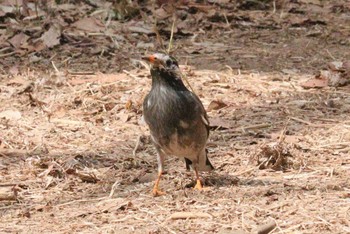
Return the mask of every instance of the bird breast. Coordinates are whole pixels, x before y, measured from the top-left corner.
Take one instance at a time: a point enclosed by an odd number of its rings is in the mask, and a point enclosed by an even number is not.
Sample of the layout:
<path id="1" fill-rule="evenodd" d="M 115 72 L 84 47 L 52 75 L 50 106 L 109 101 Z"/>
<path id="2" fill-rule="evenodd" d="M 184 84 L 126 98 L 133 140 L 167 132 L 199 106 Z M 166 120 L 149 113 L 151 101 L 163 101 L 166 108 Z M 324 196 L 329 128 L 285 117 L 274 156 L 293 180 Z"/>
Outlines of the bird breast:
<path id="1" fill-rule="evenodd" d="M 207 139 L 207 130 L 205 125 L 202 120 L 202 115 L 200 107 L 193 95 L 190 91 L 178 91 L 172 90 L 166 87 L 157 87 L 157 89 L 152 89 L 151 91 L 145 100 L 144 107 L 144 111 L 145 121 L 149 126 L 153 140 L 165 153 L 181 157 L 188 157 L 191 155 L 197 155 L 200 150 L 202 150 L 206 143 Z"/>

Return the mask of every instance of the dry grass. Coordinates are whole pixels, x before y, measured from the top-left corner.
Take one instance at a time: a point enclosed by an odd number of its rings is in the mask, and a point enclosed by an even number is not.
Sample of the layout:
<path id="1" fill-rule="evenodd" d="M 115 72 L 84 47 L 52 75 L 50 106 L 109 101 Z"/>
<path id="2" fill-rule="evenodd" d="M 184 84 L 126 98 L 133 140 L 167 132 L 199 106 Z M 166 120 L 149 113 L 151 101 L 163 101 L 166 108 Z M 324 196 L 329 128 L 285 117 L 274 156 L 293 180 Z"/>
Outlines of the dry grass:
<path id="1" fill-rule="evenodd" d="M 151 86 L 145 70 L 134 70 L 119 74 L 104 75 L 64 74 L 58 72 L 48 76 L 31 72 L 21 76 L 5 79 L 0 86 L 1 113 L 6 110 L 13 110 L 0 119 L 1 138 L 0 153 L 0 193 L 13 196 L 0 202 L 1 232 L 15 232 L 36 233 L 40 232 L 65 233 L 79 232 L 86 233 L 208 233 L 221 231 L 238 230 L 249 232 L 270 221 L 276 221 L 277 225 L 273 233 L 350 233 L 349 187 L 350 97 L 349 86 L 340 89 L 304 90 L 298 84 L 309 77 L 304 75 L 260 74 L 237 74 L 231 70 L 221 72 L 192 70 L 186 66 L 184 72 L 207 108 L 213 100 L 219 100 L 228 106 L 210 111 L 209 116 L 224 127 L 213 129 L 209 144 L 210 155 L 217 170 L 212 174 L 203 175 L 207 190 L 200 192 L 191 190 L 194 175 L 186 172 L 183 163 L 171 157 L 166 163 L 168 172 L 159 186 L 168 194 L 154 199 L 150 192 L 156 172 L 155 152 L 148 137 L 148 130 L 141 120 L 141 106 L 143 98 Z M 35 82 L 28 88 L 29 81 Z M 181 218 L 174 218 L 175 213 Z"/>

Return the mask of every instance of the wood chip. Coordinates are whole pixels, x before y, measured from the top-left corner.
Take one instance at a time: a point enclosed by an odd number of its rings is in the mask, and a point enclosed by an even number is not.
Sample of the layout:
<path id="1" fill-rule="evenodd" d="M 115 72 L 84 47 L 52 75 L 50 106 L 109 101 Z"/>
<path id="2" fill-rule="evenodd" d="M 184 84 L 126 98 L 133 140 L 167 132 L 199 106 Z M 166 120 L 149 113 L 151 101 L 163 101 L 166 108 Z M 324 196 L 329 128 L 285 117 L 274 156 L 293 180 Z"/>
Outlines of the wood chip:
<path id="1" fill-rule="evenodd" d="M 13 187 L 0 187 L 0 201 L 7 201 L 5 200 L 9 201 L 16 200 L 16 194 L 12 188 Z"/>
<path id="2" fill-rule="evenodd" d="M 20 114 L 22 113 L 16 110 L 6 110 L 1 112 L 0 113 L 0 118 L 4 118 L 10 120 L 17 120 L 21 119 L 22 115 Z"/>

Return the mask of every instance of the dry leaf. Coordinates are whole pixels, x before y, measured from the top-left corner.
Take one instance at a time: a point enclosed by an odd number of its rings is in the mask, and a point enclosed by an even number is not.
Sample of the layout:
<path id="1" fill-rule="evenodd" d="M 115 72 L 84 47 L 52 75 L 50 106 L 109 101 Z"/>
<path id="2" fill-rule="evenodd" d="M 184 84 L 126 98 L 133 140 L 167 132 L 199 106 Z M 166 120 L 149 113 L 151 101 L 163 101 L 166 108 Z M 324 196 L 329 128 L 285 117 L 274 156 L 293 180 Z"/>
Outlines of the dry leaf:
<path id="1" fill-rule="evenodd" d="M 101 32 L 105 30 L 105 27 L 102 22 L 94 17 L 87 17 L 89 18 L 84 18 L 75 22 L 75 23 L 71 25 L 80 30 L 91 32 Z"/>
<path id="2" fill-rule="evenodd" d="M 207 109 L 208 113 L 209 112 L 213 110 L 218 110 L 223 108 L 227 106 L 227 104 L 222 101 L 218 100 L 213 100 L 209 105 Z"/>
<path id="3" fill-rule="evenodd" d="M 125 109 L 130 110 L 133 104 L 132 100 L 128 100 L 125 105 Z"/>
<path id="4" fill-rule="evenodd" d="M 171 14 L 170 14 L 162 8 L 158 8 L 160 9 L 156 9 L 154 13 L 155 17 L 160 20 L 163 20 L 169 17 Z"/>
<path id="5" fill-rule="evenodd" d="M 331 61 L 328 65 L 329 69 L 333 71 L 341 71 L 343 67 L 343 62 L 339 61 L 333 61 L 332 63 Z"/>
<path id="6" fill-rule="evenodd" d="M 58 25 L 52 25 L 49 30 L 42 35 L 41 39 L 48 48 L 50 48 L 60 44 L 60 41 L 61 31 Z"/>
<path id="7" fill-rule="evenodd" d="M 17 49 L 21 47 L 21 45 L 25 43 L 29 38 L 29 36 L 28 36 L 23 33 L 19 33 L 17 34 L 9 40 L 9 42 L 13 47 Z"/>
<path id="8" fill-rule="evenodd" d="M 328 80 L 323 78 L 312 78 L 302 83 L 301 84 L 302 87 L 305 88 L 322 88 L 328 86 Z"/>

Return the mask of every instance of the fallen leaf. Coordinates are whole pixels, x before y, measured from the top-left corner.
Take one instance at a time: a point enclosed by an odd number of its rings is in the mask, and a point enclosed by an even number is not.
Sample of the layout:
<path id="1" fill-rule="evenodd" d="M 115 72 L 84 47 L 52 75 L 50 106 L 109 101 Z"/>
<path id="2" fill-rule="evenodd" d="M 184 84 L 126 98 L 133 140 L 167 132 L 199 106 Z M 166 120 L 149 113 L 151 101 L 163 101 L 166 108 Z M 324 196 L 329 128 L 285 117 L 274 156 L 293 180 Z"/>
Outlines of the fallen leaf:
<path id="1" fill-rule="evenodd" d="M 302 87 L 307 89 L 310 88 L 322 88 L 328 86 L 328 80 L 323 78 L 318 78 L 314 77 L 316 78 L 312 78 L 300 84 Z"/>
<path id="2" fill-rule="evenodd" d="M 73 24 L 71 25 L 80 30 L 92 32 L 101 32 L 105 30 L 105 27 L 101 21 L 94 17 L 87 17 L 89 18 L 84 18 L 73 23 Z"/>
<path id="3" fill-rule="evenodd" d="M 171 14 L 170 14 L 162 8 L 158 8 L 160 9 L 155 10 L 154 15 L 157 19 L 163 20 L 169 17 Z"/>
<path id="4" fill-rule="evenodd" d="M 60 41 L 61 31 L 59 27 L 55 25 L 52 25 L 49 30 L 44 33 L 41 38 L 41 39 L 45 45 L 49 48 L 51 48 L 55 46 L 60 44 Z"/>
<path id="5" fill-rule="evenodd" d="M 215 100 L 211 101 L 211 102 L 208 107 L 207 110 L 209 112 L 213 110 L 218 110 L 223 108 L 227 106 L 227 104 L 222 101 L 218 100 Z"/>
<path id="6" fill-rule="evenodd" d="M 133 104 L 132 100 L 128 100 L 125 105 L 125 109 L 130 110 Z"/>
<path id="7" fill-rule="evenodd" d="M 9 40 L 9 42 L 13 47 L 17 49 L 21 47 L 21 45 L 25 43 L 29 38 L 29 36 L 28 36 L 23 33 L 19 33 L 17 34 Z"/>
<path id="8" fill-rule="evenodd" d="M 330 62 L 328 65 L 329 69 L 333 71 L 339 71 L 343 70 L 343 62 L 339 61 L 332 61 L 334 62 Z"/>

